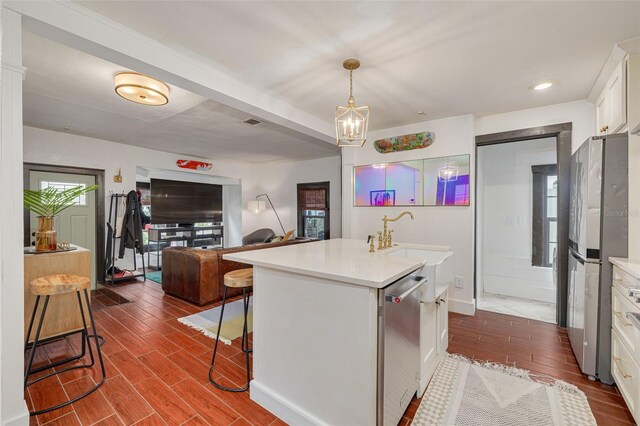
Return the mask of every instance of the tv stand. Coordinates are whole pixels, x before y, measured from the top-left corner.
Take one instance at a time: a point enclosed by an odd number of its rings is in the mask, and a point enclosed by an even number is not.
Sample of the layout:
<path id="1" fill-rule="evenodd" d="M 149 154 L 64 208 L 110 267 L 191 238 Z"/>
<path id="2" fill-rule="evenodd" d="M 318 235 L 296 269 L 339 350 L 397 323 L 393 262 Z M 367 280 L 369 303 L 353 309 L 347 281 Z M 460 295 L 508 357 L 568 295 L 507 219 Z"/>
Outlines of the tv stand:
<path id="1" fill-rule="evenodd" d="M 203 226 L 185 225 L 187 226 L 153 227 L 148 228 L 147 265 L 151 266 L 150 257 L 153 254 L 156 258 L 156 265 L 155 269 L 161 270 L 160 261 L 161 252 L 165 245 L 170 246 L 172 242 L 182 242 L 189 247 L 197 247 L 198 242 L 207 241 L 211 241 L 211 244 L 206 244 L 207 246 L 216 247 L 223 247 L 223 225 L 217 225 Z M 152 244 L 156 245 L 152 249 Z"/>

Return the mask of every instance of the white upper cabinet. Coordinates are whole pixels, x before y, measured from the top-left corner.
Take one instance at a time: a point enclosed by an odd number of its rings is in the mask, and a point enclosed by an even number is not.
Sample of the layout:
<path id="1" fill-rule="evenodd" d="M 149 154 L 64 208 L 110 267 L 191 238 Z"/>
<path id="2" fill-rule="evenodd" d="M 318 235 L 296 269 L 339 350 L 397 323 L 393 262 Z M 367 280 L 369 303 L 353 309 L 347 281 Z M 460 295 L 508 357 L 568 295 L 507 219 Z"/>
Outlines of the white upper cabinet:
<path id="1" fill-rule="evenodd" d="M 627 124 L 626 73 L 626 66 L 627 62 L 626 59 L 619 63 L 606 85 L 596 102 L 597 125 L 598 135 L 615 133 L 623 128 Z"/>

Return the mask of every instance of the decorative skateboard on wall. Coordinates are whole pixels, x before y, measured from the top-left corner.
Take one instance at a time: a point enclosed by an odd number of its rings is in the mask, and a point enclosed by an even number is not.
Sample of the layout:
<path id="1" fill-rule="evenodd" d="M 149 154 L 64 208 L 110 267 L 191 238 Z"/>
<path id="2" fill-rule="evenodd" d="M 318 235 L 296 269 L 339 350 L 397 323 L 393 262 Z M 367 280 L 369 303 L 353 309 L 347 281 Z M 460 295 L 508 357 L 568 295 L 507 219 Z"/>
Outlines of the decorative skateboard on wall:
<path id="1" fill-rule="evenodd" d="M 387 153 L 412 150 L 426 148 L 433 144 L 435 140 L 435 133 L 427 131 L 419 133 L 405 135 L 376 140 L 374 144 L 375 149 L 380 153 Z"/>
<path id="2" fill-rule="evenodd" d="M 176 165 L 181 168 L 203 171 L 211 170 L 212 166 L 212 163 L 193 160 L 184 160 L 180 159 L 176 161 Z"/>

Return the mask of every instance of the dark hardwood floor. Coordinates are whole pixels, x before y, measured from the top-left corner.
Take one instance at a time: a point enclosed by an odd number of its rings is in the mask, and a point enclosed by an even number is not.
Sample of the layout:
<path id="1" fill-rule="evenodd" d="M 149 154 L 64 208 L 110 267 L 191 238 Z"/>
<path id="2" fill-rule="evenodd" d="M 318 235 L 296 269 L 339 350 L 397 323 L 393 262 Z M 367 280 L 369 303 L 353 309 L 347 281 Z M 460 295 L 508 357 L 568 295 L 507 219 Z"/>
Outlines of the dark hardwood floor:
<path id="1" fill-rule="evenodd" d="M 120 284 L 110 292 L 94 293 L 93 302 L 98 331 L 106 340 L 103 349 L 109 379 L 98 391 L 71 406 L 31 419 L 31 425 L 235 425 L 282 425 L 281 420 L 250 400 L 248 393 L 230 393 L 221 391 L 209 384 L 207 376 L 213 340 L 179 323 L 176 319 L 211 307 L 201 308 L 164 294 L 159 284 L 149 281 Z M 576 385 L 585 392 L 598 423 L 602 425 L 633 425 L 633 420 L 616 388 L 589 380 L 580 373 L 568 343 L 565 331 L 553 325 L 490 312 L 480 311 L 473 317 L 451 313 L 449 352 L 461 354 L 474 359 L 505 363 L 562 379 Z M 90 386 L 100 377 L 96 367 L 89 371 L 74 370 L 42 381 L 30 387 L 25 395 L 30 408 L 39 408 L 60 402 Z M 230 345 L 220 345 L 222 355 L 217 375 L 219 383 L 238 386 L 242 380 L 243 362 L 239 338 Z M 45 349 L 37 351 L 37 364 L 41 365 L 60 359 L 78 345 L 78 338 L 67 338 L 47 345 Z M 409 424 L 420 402 L 417 398 L 411 403 L 400 424 Z"/>

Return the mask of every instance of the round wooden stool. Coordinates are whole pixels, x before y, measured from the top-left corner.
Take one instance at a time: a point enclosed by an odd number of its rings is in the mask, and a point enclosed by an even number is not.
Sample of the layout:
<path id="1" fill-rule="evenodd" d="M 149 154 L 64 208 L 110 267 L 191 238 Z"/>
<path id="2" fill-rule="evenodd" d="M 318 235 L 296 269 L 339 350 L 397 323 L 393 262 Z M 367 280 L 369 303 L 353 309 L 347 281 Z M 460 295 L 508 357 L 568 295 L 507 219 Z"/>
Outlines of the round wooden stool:
<path id="1" fill-rule="evenodd" d="M 31 347 L 28 361 L 24 377 L 24 388 L 54 375 L 80 368 L 91 368 L 95 362 L 90 338 L 94 338 L 99 362 L 101 368 L 102 378 L 99 383 L 84 393 L 58 405 L 30 412 L 31 415 L 37 415 L 58 409 L 73 403 L 97 390 L 106 381 L 106 373 L 101 351 L 101 345 L 105 339 L 98 335 L 94 320 L 88 292 L 90 285 L 90 278 L 82 276 L 63 274 L 40 277 L 30 282 L 30 291 L 36 298 L 25 341 L 25 352 Z M 83 326 L 81 330 L 69 333 L 40 341 L 40 337 L 50 297 L 71 293 L 76 293 Z M 35 352 L 38 346 L 77 333 L 82 333 L 82 346 L 80 354 L 37 368 L 32 368 Z M 73 366 L 58 371 L 54 371 L 29 382 L 28 379 L 30 375 L 81 359 L 85 356 L 87 345 L 89 350 L 90 363 Z M 33 342 L 28 344 L 41 297 L 45 298 Z M 89 336 L 81 294 L 83 292 L 93 334 Z"/>
<path id="2" fill-rule="evenodd" d="M 249 388 L 250 378 L 250 364 L 249 355 L 252 351 L 248 346 L 248 324 L 247 320 L 249 304 L 249 292 L 253 284 L 253 268 L 247 268 L 229 272 L 224 275 L 224 289 L 223 298 L 218 326 L 211 364 L 209 372 L 209 380 L 213 385 L 222 390 L 232 392 L 244 392 Z M 241 349 L 245 354 L 247 381 L 245 386 L 240 388 L 232 388 L 223 386 L 215 382 L 212 377 L 219 339 L 220 332 L 224 313 L 228 288 L 242 288 L 243 294 L 244 322 L 243 328 Z"/>

